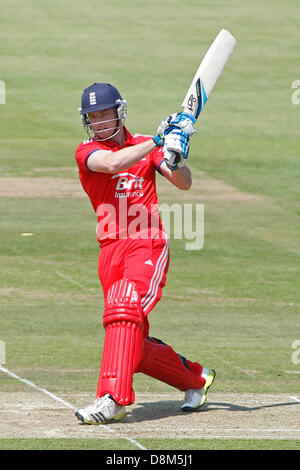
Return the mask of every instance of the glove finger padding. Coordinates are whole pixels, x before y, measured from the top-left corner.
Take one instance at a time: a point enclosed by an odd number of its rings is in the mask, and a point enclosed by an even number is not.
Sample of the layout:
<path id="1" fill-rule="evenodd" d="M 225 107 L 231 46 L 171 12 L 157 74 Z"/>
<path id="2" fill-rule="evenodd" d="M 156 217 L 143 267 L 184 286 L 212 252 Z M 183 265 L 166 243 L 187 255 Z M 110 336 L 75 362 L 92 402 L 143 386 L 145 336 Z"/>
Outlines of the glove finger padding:
<path id="1" fill-rule="evenodd" d="M 196 130 L 193 126 L 193 125 L 196 121 L 194 117 L 187 113 L 179 113 L 171 120 L 170 125 L 173 126 L 177 127 L 183 130 L 189 137 L 194 134 Z"/>
<path id="2" fill-rule="evenodd" d="M 170 132 L 170 128 L 176 127 L 183 130 L 189 137 L 194 134 L 197 130 L 192 126 L 196 121 L 194 117 L 187 113 L 173 113 L 164 119 L 159 126 L 157 130 L 157 134 L 161 135 Z"/>
<path id="3" fill-rule="evenodd" d="M 175 170 L 185 165 L 185 161 L 180 154 L 173 151 L 165 150 L 164 153 L 164 160 L 168 168 L 172 170 Z"/>
<path id="4" fill-rule="evenodd" d="M 170 169 L 174 170 L 184 165 L 189 153 L 189 136 L 183 131 L 177 128 L 173 128 L 165 137 L 165 141 L 163 150 L 164 152 L 164 159 L 167 165 Z"/>
<path id="5" fill-rule="evenodd" d="M 175 119 L 177 115 L 177 113 L 174 113 L 168 116 L 162 121 L 157 129 L 157 134 L 159 135 L 163 135 L 167 128 L 168 129 L 170 127 L 172 119 Z"/>

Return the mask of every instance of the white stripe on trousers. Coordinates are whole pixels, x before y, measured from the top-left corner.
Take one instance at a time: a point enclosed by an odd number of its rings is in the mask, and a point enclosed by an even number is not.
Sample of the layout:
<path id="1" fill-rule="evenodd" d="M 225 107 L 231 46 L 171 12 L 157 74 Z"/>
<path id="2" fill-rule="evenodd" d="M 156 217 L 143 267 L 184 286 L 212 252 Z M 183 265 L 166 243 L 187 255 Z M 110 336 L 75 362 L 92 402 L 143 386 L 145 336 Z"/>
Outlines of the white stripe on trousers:
<path id="1" fill-rule="evenodd" d="M 144 310 L 149 308 L 149 307 L 153 302 L 155 300 L 160 283 L 164 274 L 164 272 L 168 259 L 168 251 L 169 249 L 167 241 L 158 260 L 155 269 L 153 276 L 152 276 L 149 289 L 146 295 L 142 299 L 141 303 Z"/>

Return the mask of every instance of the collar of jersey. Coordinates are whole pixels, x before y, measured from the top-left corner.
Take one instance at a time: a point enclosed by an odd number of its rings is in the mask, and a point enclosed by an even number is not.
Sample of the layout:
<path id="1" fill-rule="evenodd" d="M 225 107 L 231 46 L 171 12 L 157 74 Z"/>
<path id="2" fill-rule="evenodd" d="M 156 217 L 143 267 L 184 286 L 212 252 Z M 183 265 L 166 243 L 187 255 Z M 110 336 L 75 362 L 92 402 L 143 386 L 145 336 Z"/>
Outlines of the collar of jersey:
<path id="1" fill-rule="evenodd" d="M 95 142 L 99 144 L 103 147 L 108 148 L 112 150 L 119 150 L 120 148 L 120 146 L 115 142 L 109 140 L 105 141 L 99 141 L 99 143 L 96 139 Z M 124 125 L 125 134 L 126 138 L 124 145 L 122 146 L 125 147 L 133 145 L 133 137 L 132 135 Z"/>

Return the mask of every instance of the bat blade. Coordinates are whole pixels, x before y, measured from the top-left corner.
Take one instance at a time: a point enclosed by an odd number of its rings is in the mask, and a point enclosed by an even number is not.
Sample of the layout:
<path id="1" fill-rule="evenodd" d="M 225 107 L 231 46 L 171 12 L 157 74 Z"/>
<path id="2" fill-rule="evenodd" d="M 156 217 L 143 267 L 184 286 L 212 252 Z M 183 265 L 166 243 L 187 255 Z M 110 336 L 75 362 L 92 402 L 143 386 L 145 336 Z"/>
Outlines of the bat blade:
<path id="1" fill-rule="evenodd" d="M 183 111 L 192 115 L 196 119 L 197 119 L 203 108 L 216 83 L 236 46 L 237 42 L 228 30 L 222 29 L 217 36 L 206 53 L 195 75 L 184 99 L 182 105 Z"/>

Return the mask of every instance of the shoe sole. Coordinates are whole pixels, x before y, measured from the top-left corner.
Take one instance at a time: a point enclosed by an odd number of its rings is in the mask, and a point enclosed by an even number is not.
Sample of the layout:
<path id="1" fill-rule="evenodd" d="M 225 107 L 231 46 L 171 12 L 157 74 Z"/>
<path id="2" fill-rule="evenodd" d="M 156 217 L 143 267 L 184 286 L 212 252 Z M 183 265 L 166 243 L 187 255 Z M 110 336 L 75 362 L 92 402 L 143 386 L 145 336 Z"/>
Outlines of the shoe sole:
<path id="1" fill-rule="evenodd" d="M 182 405 L 181 410 L 184 412 L 195 412 L 199 411 L 206 401 L 207 397 L 207 393 L 209 389 L 212 385 L 215 379 L 216 375 L 215 369 L 211 369 L 211 370 L 208 376 L 205 384 L 203 388 L 203 392 L 201 400 L 199 405 L 195 407 L 187 406 Z"/>
<path id="2" fill-rule="evenodd" d="M 76 416 L 78 420 L 85 424 L 92 425 L 102 425 L 118 421 L 122 420 L 127 416 L 127 412 L 125 411 L 117 415 L 109 420 L 105 420 L 97 422 L 92 420 L 89 420 L 85 419 L 78 411 L 76 412 L 75 413 L 75 417 Z"/>

